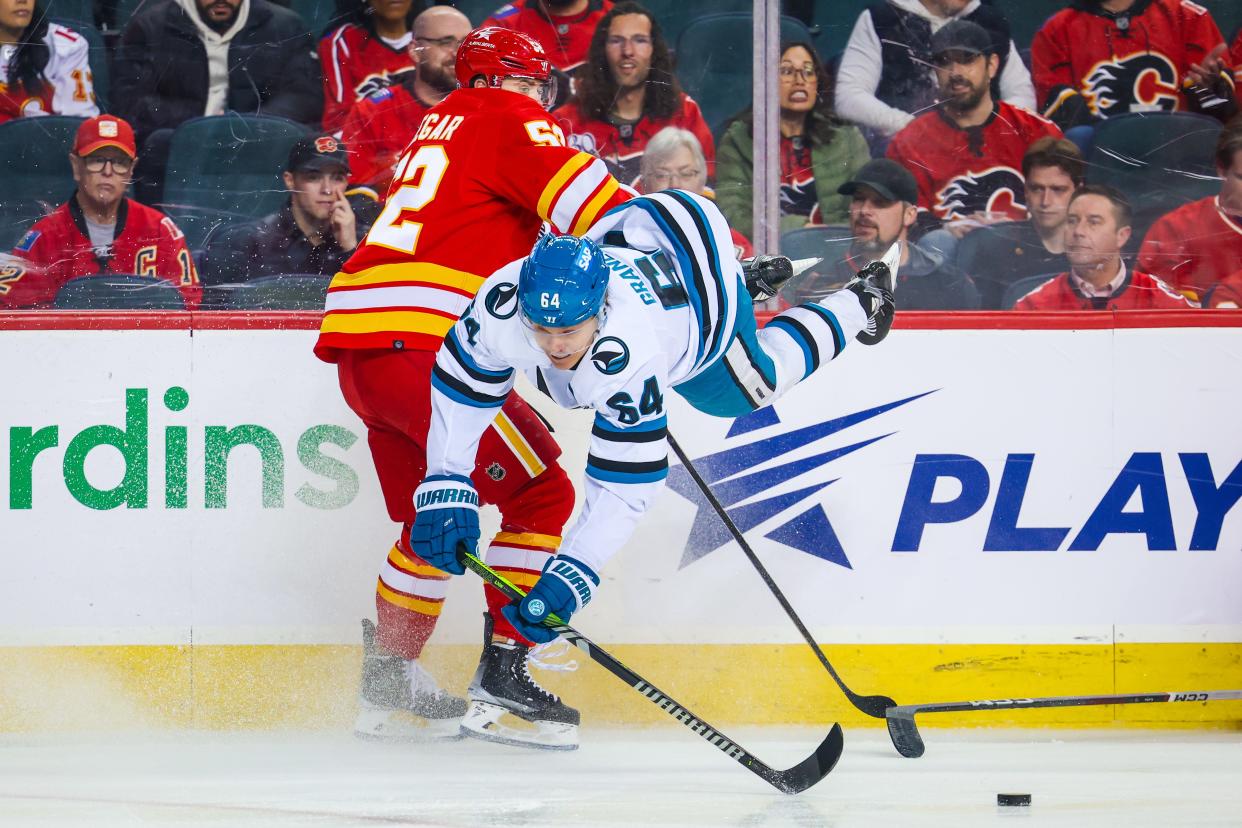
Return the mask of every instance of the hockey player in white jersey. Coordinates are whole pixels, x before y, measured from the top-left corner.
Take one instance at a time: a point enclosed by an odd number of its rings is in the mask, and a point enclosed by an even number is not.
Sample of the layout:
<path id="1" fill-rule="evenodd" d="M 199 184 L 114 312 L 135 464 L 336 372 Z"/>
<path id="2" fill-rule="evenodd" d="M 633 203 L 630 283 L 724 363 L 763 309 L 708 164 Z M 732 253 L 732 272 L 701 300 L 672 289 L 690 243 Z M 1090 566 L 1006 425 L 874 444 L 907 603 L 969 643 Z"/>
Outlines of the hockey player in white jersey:
<path id="1" fill-rule="evenodd" d="M 727 222 L 712 201 L 675 189 L 634 199 L 602 217 L 584 238 L 545 236 L 528 256 L 492 274 L 442 344 L 432 376 L 433 417 L 428 439 L 427 475 L 415 494 L 417 517 L 410 536 L 413 550 L 432 566 L 458 575 L 464 571 L 460 550 L 476 553 L 479 536 L 477 497 L 470 481 L 478 441 L 513 387 L 515 369 L 523 370 L 539 389 L 565 408 L 593 408 L 595 415 L 585 477 L 585 501 L 578 519 L 528 595 L 502 612 L 532 642 L 550 642 L 556 634 L 541 623 L 550 612 L 565 620 L 588 603 L 599 584 L 598 572 L 623 544 L 663 486 L 668 471 L 666 394 L 673 390 L 702 412 L 722 417 L 738 417 L 771 403 L 841 352 L 853 338 L 873 345 L 887 334 L 895 310 L 891 288 L 900 252 L 896 246 L 841 290 L 820 302 L 785 310 L 758 331 L 742 264 L 736 259 Z M 525 703 L 510 704 L 488 673 L 486 657 L 470 688 L 472 706 L 462 726 L 473 718 L 493 722 L 507 710 L 538 724 L 542 713 Z"/>

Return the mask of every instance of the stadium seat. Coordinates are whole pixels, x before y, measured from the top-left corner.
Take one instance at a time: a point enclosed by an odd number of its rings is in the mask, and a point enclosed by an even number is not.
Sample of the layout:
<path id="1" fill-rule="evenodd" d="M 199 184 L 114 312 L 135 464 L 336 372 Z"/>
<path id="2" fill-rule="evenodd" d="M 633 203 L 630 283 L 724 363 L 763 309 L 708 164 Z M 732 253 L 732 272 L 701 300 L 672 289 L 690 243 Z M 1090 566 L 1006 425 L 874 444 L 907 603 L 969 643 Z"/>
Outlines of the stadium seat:
<path id="1" fill-rule="evenodd" d="M 794 229 L 783 234 L 780 239 L 780 253 L 792 260 L 805 259 L 818 259 L 823 260 L 795 277 L 787 284 L 787 288 L 796 290 L 797 286 L 807 280 L 816 280 L 834 264 L 845 259 L 848 253 L 852 238 L 849 227 L 840 225 L 827 225 Z M 787 299 L 794 294 L 786 294 Z"/>
<path id="2" fill-rule="evenodd" d="M 1068 5 L 1064 0 L 1020 0 L 1020 2 L 997 2 L 991 3 L 1004 14 L 1010 25 L 1011 37 L 1019 49 L 1029 49 L 1036 33 L 1050 17 Z"/>
<path id="3" fill-rule="evenodd" d="M 825 59 L 836 62 L 845 48 L 859 16 L 875 0 L 815 0 L 813 20 L 818 30 L 816 45 L 820 53 Z"/>
<path id="4" fill-rule="evenodd" d="M 314 40 L 318 41 L 326 32 L 342 23 L 346 16 L 338 11 L 336 3 L 332 0 L 293 0 L 284 4 L 303 18 Z"/>
<path id="5" fill-rule="evenodd" d="M 258 278 L 250 281 L 218 286 L 216 290 L 223 298 L 223 306 L 233 310 L 293 310 L 320 311 L 324 307 L 326 291 L 332 277 L 318 274 L 285 274 Z"/>
<path id="6" fill-rule="evenodd" d="M 752 22 L 750 13 L 708 14 L 691 21 L 677 39 L 677 76 L 686 92 L 698 102 L 708 126 L 715 133 L 731 117 L 747 107 L 752 97 Z M 797 19 L 786 16 L 781 18 L 781 40 L 813 42 L 812 35 L 805 25 Z"/>
<path id="7" fill-rule="evenodd" d="M 1197 0 L 1198 4 L 1208 9 L 1227 42 L 1232 43 L 1232 37 L 1242 24 L 1242 4 L 1236 0 Z"/>
<path id="8" fill-rule="evenodd" d="M 95 19 L 94 0 L 43 0 L 40 6 L 53 22 L 60 23 L 76 29 L 75 23 L 87 23 L 95 26 Z"/>
<path id="9" fill-rule="evenodd" d="M 506 4 L 506 0 L 456 0 L 450 4 L 468 17 L 472 24 L 477 27 L 488 17 Z"/>
<path id="10" fill-rule="evenodd" d="M 709 3 L 699 2 L 695 0 L 645 0 L 642 4 L 650 11 L 658 22 L 665 38 L 671 47 L 675 47 L 681 35 L 691 23 L 707 14 L 732 13 L 742 13 L 749 14 L 753 8 L 753 0 L 715 0 Z"/>
<path id="11" fill-rule="evenodd" d="M 1222 125 L 1217 120 L 1192 113 L 1160 112 L 1125 115 L 1099 122 L 1095 130 L 1094 142 L 1087 159 L 1087 180 L 1091 183 L 1109 184 L 1121 190 L 1131 200 L 1135 213 L 1134 236 L 1140 238 L 1153 221 L 1161 215 L 1183 204 L 1216 194 L 1221 186 L 1214 165 L 1214 148 Z"/>
<path id="12" fill-rule="evenodd" d="M 152 276 L 109 274 L 73 278 L 61 287 L 53 303 L 55 309 L 66 310 L 186 310 L 184 299 L 176 284 L 168 280 Z"/>
<path id="13" fill-rule="evenodd" d="M 1019 300 L 1042 284 L 1054 278 L 1060 274 L 1042 274 L 1022 279 L 1015 282 L 1006 289 L 1000 304 L 1002 310 L 1012 309 Z"/>
<path id="14" fill-rule="evenodd" d="M 101 111 L 107 111 L 108 94 L 110 87 L 110 58 L 101 33 L 91 22 L 74 19 L 57 17 L 52 20 L 73 30 L 85 38 L 88 44 L 92 81 L 97 103 Z"/>
<path id="15" fill-rule="evenodd" d="M 172 217 L 185 234 L 190 249 L 198 249 L 212 228 L 262 217 L 279 209 L 288 197 L 281 176 L 292 144 L 307 133 L 302 125 L 282 118 L 231 113 L 222 116 L 195 118 L 181 124 L 173 134 L 165 176 L 163 204 L 157 206 Z"/>
<path id="16" fill-rule="evenodd" d="M 0 179 L 3 183 L 3 194 L 0 198 L 0 250 L 10 249 L 34 222 L 54 209 L 70 196 L 74 186 L 72 172 L 68 158 L 77 129 L 84 119 L 70 116 L 46 116 L 10 120 L 0 125 Z"/>
<path id="17" fill-rule="evenodd" d="M 994 309 L 1002 307 L 1001 303 L 1006 290 L 1021 279 L 1008 280 L 995 278 L 995 270 L 988 256 L 996 256 L 998 250 L 1012 249 L 1013 228 L 1020 231 L 1027 222 L 1006 222 L 996 225 L 977 229 L 965 235 L 957 245 L 955 265 L 970 277 L 980 293 L 981 309 Z"/>

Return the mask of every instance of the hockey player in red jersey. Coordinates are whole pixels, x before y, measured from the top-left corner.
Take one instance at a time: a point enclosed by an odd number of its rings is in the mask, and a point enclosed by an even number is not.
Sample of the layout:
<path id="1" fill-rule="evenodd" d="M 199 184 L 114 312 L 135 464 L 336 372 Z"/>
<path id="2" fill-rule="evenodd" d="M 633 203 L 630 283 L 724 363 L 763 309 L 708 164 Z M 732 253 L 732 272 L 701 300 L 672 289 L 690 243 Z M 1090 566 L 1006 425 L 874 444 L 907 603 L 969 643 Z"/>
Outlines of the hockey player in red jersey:
<path id="1" fill-rule="evenodd" d="M 1158 219 L 1146 234 L 1139 252 L 1138 263 L 1140 268 L 1159 277 L 1193 300 L 1199 300 L 1223 276 L 1242 269 L 1242 121 L 1234 121 L 1222 131 L 1217 142 L 1215 157 L 1217 172 L 1222 182 L 1219 194 L 1183 205 Z"/>
<path id="2" fill-rule="evenodd" d="M 540 42 L 554 67 L 565 72 L 572 71 L 584 62 L 591 38 L 600 20 L 613 5 L 612 0 L 516 0 L 497 9 L 482 26 L 496 26 L 521 32 Z"/>
<path id="3" fill-rule="evenodd" d="M 318 49 L 324 85 L 324 105 L 322 126 L 325 132 L 335 132 L 340 129 L 350 109 L 355 103 L 396 82 L 399 76 L 414 69 L 415 62 L 410 53 L 412 42 L 413 0 L 353 0 L 357 7 L 355 19 L 325 34 L 319 42 Z"/>
<path id="4" fill-rule="evenodd" d="M 125 120 L 109 115 L 101 115 L 83 122 L 78 129 L 70 162 L 78 188 L 70 199 L 31 228 L 13 250 L 22 272 L 10 272 L 0 283 L 0 306 L 15 308 L 50 307 L 60 288 L 73 278 L 103 273 L 133 274 L 158 277 L 176 283 L 189 308 L 196 308 L 201 297 L 201 286 L 183 234 L 168 216 L 124 196 L 137 160 L 133 132 Z"/>
<path id="5" fill-rule="evenodd" d="M 1131 206 L 1121 193 L 1105 185 L 1085 185 L 1077 190 L 1071 201 L 1066 226 L 1066 255 L 1070 263 L 1070 271 L 1047 281 L 1020 299 L 1014 306 L 1014 310 L 1080 310 L 1189 309 L 1195 306 L 1159 279 L 1138 270 L 1130 271 L 1121 257 L 1121 252 L 1131 233 Z"/>
<path id="6" fill-rule="evenodd" d="M 1049 19 L 1034 37 L 1031 49 L 1032 74 L 1038 103 L 1044 115 L 1065 128 L 1133 112 L 1189 110 L 1227 120 L 1237 111 L 1234 88 L 1223 38 L 1207 9 L 1191 0 L 1076 0 Z"/>
<path id="7" fill-rule="evenodd" d="M 417 61 L 417 68 L 400 76 L 398 82 L 379 90 L 360 100 L 351 108 L 342 127 L 342 138 L 351 151 L 351 182 L 376 188 L 379 193 L 386 192 L 396 162 L 413 137 L 424 113 L 457 88 L 454 65 L 457 48 L 471 29 L 470 21 L 460 12 L 448 6 L 435 6 L 421 13 L 414 21 L 412 51 Z"/>
<path id="8" fill-rule="evenodd" d="M 1042 136 L 1062 137 L 1057 126 L 1033 113 L 992 98 L 990 86 L 1000 63 L 990 35 L 979 25 L 965 20 L 948 23 L 932 37 L 932 49 L 942 102 L 896 134 L 886 154 L 914 174 L 919 184 L 919 210 L 942 222 L 973 219 L 986 222 L 1027 219 L 1022 160 L 1029 145 Z M 927 215 L 921 223 L 929 223 Z"/>
<path id="9" fill-rule="evenodd" d="M 462 87 L 426 114 L 395 172 L 385 207 L 363 243 L 329 287 L 316 355 L 337 365 L 344 398 L 367 426 L 369 443 L 390 517 L 405 525 L 382 568 L 377 586 L 378 638 L 367 629 L 358 733 L 375 736 L 400 735 L 397 712 L 414 713 L 443 735 L 456 735 L 465 704 L 436 690 L 416 661 L 439 616 L 449 577 L 412 555 L 407 538 L 415 514 L 412 497 L 426 470 L 425 449 L 430 416 L 430 375 L 437 349 L 489 273 L 528 252 L 545 220 L 558 232 L 581 234 L 600 216 L 629 197 L 598 159 L 566 147 L 563 133 L 543 108 L 554 98 L 552 69 L 540 44 L 521 34 L 496 27 L 472 31 L 457 51 L 456 74 Z M 482 501 L 499 506 L 502 526 L 486 553 L 489 563 L 528 588 L 557 549 L 575 498 L 571 482 L 556 461 L 560 450 L 534 411 L 516 397 L 503 407 L 481 442 L 472 479 Z M 506 600 L 489 586 L 484 654 L 469 693 L 539 725 L 534 733 L 505 727 L 502 722 L 470 720 L 462 730 L 482 738 L 569 749 L 577 745 L 578 713 L 534 683 L 525 667 L 529 645 L 499 613 Z"/>

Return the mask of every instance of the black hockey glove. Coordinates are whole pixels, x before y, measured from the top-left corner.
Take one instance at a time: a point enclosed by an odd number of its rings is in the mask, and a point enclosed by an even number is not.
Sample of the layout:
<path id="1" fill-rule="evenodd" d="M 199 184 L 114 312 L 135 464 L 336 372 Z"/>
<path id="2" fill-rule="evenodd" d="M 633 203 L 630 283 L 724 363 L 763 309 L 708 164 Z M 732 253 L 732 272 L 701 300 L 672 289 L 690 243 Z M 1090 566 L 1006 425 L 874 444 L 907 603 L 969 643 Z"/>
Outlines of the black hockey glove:
<path id="1" fill-rule="evenodd" d="M 871 263 L 864 268 L 850 281 L 843 287 L 857 296 L 868 319 L 867 327 L 856 335 L 857 340 L 865 345 L 873 345 L 883 340 L 888 334 L 893 322 L 895 310 L 895 300 L 893 292 L 893 272 L 883 259 Z"/>

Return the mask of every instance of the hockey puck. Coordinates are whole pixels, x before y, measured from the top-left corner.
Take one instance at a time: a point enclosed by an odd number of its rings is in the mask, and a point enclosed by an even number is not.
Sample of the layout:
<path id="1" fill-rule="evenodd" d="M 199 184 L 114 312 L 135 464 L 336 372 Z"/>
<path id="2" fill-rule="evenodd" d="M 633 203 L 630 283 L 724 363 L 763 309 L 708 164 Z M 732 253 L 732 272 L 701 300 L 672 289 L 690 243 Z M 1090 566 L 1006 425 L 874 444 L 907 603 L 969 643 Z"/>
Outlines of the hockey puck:
<path id="1" fill-rule="evenodd" d="M 1023 793 L 997 793 L 997 806 L 1030 806 L 1032 801 L 1031 795 Z"/>

